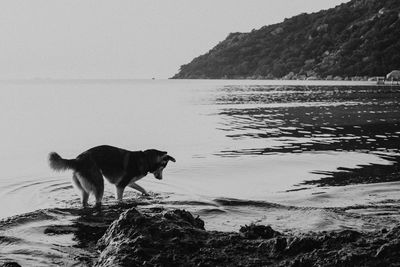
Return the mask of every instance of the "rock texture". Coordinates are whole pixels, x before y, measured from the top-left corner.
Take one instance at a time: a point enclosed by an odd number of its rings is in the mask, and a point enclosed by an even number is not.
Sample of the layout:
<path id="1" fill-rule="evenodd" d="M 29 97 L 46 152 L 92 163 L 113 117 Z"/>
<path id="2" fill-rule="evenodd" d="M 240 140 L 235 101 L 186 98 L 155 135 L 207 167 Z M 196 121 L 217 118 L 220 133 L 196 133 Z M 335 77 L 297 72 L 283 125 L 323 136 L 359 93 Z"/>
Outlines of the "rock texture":
<path id="1" fill-rule="evenodd" d="M 134 207 L 121 214 L 119 218 L 112 223 L 97 245 L 100 253 L 96 266 L 266 266 L 270 265 L 277 266 L 400 266 L 400 227 L 368 233 L 364 233 L 348 230 L 336 232 L 330 232 L 299 234 L 285 234 L 277 232 L 268 226 L 252 225 L 242 227 L 238 233 L 212 232 L 204 230 L 204 222 L 199 218 L 193 217 L 191 213 L 181 210 L 149 212 L 139 212 Z"/>

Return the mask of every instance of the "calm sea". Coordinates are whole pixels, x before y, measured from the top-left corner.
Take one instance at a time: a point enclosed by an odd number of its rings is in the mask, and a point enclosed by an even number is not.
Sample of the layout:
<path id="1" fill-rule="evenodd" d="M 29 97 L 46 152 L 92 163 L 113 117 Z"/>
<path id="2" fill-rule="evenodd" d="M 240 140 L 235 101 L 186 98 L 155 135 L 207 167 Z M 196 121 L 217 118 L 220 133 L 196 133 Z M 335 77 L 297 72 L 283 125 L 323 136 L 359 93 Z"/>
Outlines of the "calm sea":
<path id="1" fill-rule="evenodd" d="M 257 81 L 203 80 L 141 80 L 41 81 L 24 81 L 1 82 L 0 101 L 0 167 L 0 218 L 45 208 L 60 207 L 79 207 L 79 196 L 71 185 L 71 172 L 55 173 L 47 166 L 47 154 L 53 150 L 66 158 L 73 158 L 83 151 L 96 145 L 107 144 L 131 150 L 159 149 L 168 151 L 178 162 L 167 165 L 162 182 L 149 175 L 138 183 L 152 193 L 155 205 L 188 209 L 202 216 L 210 229 L 232 230 L 254 221 L 269 224 L 279 229 L 320 230 L 347 228 L 376 229 L 383 221 L 397 223 L 400 193 L 399 177 L 394 177 L 398 162 L 400 141 L 400 89 L 393 87 L 380 87 L 366 83 Z M 107 183 L 105 204 L 115 202 L 113 187 Z M 136 198 L 140 195 L 128 188 L 124 198 Z"/>

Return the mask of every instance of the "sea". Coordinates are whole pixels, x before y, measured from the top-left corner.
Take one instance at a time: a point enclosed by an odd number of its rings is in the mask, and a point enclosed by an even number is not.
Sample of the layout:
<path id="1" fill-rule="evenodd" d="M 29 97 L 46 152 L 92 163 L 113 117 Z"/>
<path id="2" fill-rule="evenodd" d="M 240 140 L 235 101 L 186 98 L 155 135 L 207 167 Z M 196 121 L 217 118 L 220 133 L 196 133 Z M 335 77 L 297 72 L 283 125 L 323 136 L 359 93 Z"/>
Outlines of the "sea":
<path id="1" fill-rule="evenodd" d="M 56 173 L 48 167 L 48 153 L 54 151 L 66 158 L 74 158 L 82 152 L 94 146 L 106 144 L 134 151 L 153 148 L 166 151 L 177 160 L 170 162 L 164 172 L 164 180 L 156 180 L 151 173 L 138 182 L 152 195 L 146 199 L 146 206 L 188 210 L 203 219 L 207 230 L 238 231 L 241 226 L 253 223 L 271 225 L 274 229 L 285 232 L 298 232 L 352 229 L 362 231 L 371 231 L 398 225 L 400 220 L 400 87 L 391 85 L 379 86 L 371 82 L 331 81 L 225 80 L 38 80 L 0 81 L 0 218 L 3 222 L 27 213 L 34 214 L 39 210 L 80 210 L 80 196 L 71 183 L 71 171 Z M 0 259 L 15 258 L 31 264 L 37 256 L 48 265 L 44 258 L 52 251 L 42 232 L 47 217 L 33 215 L 28 221 L 5 227 L 0 226 Z M 104 205 L 112 205 L 116 203 L 114 186 L 106 182 Z M 144 197 L 132 189 L 126 189 L 123 199 L 140 200 Z M 59 246 L 69 246 L 75 242 L 68 238 L 57 241 Z M 58 213 L 57 218 L 68 221 L 74 214 Z M 35 255 L 30 247 L 38 242 L 41 248 Z M 89 204 L 94 205 L 94 199 L 90 197 Z M 24 249 L 18 248 L 23 243 Z"/>

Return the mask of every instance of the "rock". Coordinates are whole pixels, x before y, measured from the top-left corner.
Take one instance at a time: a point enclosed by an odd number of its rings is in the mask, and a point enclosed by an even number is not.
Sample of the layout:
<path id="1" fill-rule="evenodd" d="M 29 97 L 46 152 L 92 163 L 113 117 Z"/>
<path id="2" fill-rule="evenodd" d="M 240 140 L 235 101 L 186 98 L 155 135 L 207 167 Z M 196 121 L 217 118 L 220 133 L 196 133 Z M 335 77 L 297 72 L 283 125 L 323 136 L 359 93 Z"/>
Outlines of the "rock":
<path id="1" fill-rule="evenodd" d="M 282 252 L 286 249 L 287 245 L 287 241 L 285 237 L 278 237 L 264 241 L 258 245 L 258 252 L 261 253 L 267 253 L 270 257 L 274 257 L 279 256 L 281 252 Z"/>
<path id="2" fill-rule="evenodd" d="M 141 265 L 150 266 L 261 266 L 271 264 L 269 257 L 273 256 L 286 246 L 285 239 L 279 237 L 280 233 L 267 226 L 259 226 L 253 225 L 242 227 L 242 233 L 207 232 L 204 228 L 204 222 L 199 218 L 184 210 L 175 210 L 164 213 L 148 214 L 138 212 L 134 207 L 123 213 L 116 221 L 112 223 L 104 235 L 98 242 L 97 247 L 100 251 L 99 261 L 94 266 L 137 266 Z M 256 254 L 258 248 L 262 247 L 261 242 L 276 237 L 271 243 L 271 253 Z"/>
<path id="3" fill-rule="evenodd" d="M 377 250 L 375 257 L 380 258 L 391 256 L 396 256 L 396 255 L 400 257 L 400 240 L 398 239 L 383 245 Z"/>
<path id="4" fill-rule="evenodd" d="M 22 266 L 15 262 L 6 262 L 2 264 L 1 263 L 0 267 L 20 267 Z"/>
<path id="5" fill-rule="evenodd" d="M 385 236 L 386 238 L 393 239 L 400 238 L 400 226 L 399 226 L 392 228 L 390 231 L 389 230 Z"/>
<path id="6" fill-rule="evenodd" d="M 311 237 L 295 237 L 295 238 L 291 240 L 287 247 L 286 252 L 290 254 L 296 254 L 308 252 L 312 251 L 312 250 L 320 248 L 322 243 L 321 241 L 315 238 Z"/>
<path id="7" fill-rule="evenodd" d="M 306 256 L 302 256 L 298 258 L 297 258 L 288 264 L 287 266 L 296 267 L 306 267 L 313 266 L 313 263 L 311 259 L 310 259 Z"/>
<path id="8" fill-rule="evenodd" d="M 331 239 L 340 244 L 345 243 L 353 242 L 357 240 L 358 240 L 361 235 L 362 234 L 358 232 L 353 230 L 342 230 L 344 231 L 335 232 L 331 235 Z"/>
<path id="9" fill-rule="evenodd" d="M 142 265 L 151 260 L 151 265 L 162 264 L 166 262 L 173 264 L 181 264 L 184 262 L 181 256 L 195 252 L 203 245 L 204 239 L 209 235 L 204 230 L 204 223 L 201 219 L 193 217 L 190 213 L 183 210 L 176 210 L 161 214 L 150 215 L 139 213 L 136 209 L 132 208 L 125 212 L 112 224 L 98 243 L 98 248 L 103 250 L 98 261 L 97 266 L 119 266 Z"/>
<path id="10" fill-rule="evenodd" d="M 274 230 L 269 226 L 251 224 L 241 227 L 239 233 L 229 232 L 208 231 L 204 230 L 204 222 L 199 218 L 184 210 L 175 210 L 164 212 L 140 212 L 133 207 L 121 214 L 117 220 L 112 223 L 103 236 L 97 243 L 97 247 L 100 253 L 99 259 L 95 266 L 259 266 L 383 266 L 397 265 L 400 255 L 400 228 L 395 228 L 382 232 L 363 233 L 351 230 L 318 233 L 290 234 L 283 234 Z"/>
<path id="11" fill-rule="evenodd" d="M 245 225 L 240 228 L 239 232 L 243 234 L 244 237 L 248 239 L 256 239 L 260 238 L 265 239 L 273 238 L 273 237 L 281 235 L 280 233 L 274 230 L 269 226 L 251 224 L 249 226 Z"/>
<path id="12" fill-rule="evenodd" d="M 180 225 L 184 224 L 188 224 L 200 229 L 204 230 L 204 221 L 199 218 L 200 217 L 194 218 L 193 215 L 191 213 L 184 210 L 176 210 L 168 212 L 164 215 L 164 217 L 172 220 L 176 220 Z"/>

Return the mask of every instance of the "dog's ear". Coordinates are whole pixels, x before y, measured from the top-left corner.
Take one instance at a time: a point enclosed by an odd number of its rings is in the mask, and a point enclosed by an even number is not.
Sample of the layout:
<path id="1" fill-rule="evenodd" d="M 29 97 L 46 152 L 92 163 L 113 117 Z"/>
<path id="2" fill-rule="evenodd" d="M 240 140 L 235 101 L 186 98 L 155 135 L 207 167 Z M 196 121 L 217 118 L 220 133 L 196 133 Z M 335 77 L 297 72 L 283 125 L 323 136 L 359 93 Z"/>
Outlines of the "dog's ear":
<path id="1" fill-rule="evenodd" d="M 175 158 L 171 157 L 170 155 L 166 155 L 167 156 L 165 158 L 169 161 L 176 162 Z"/>

